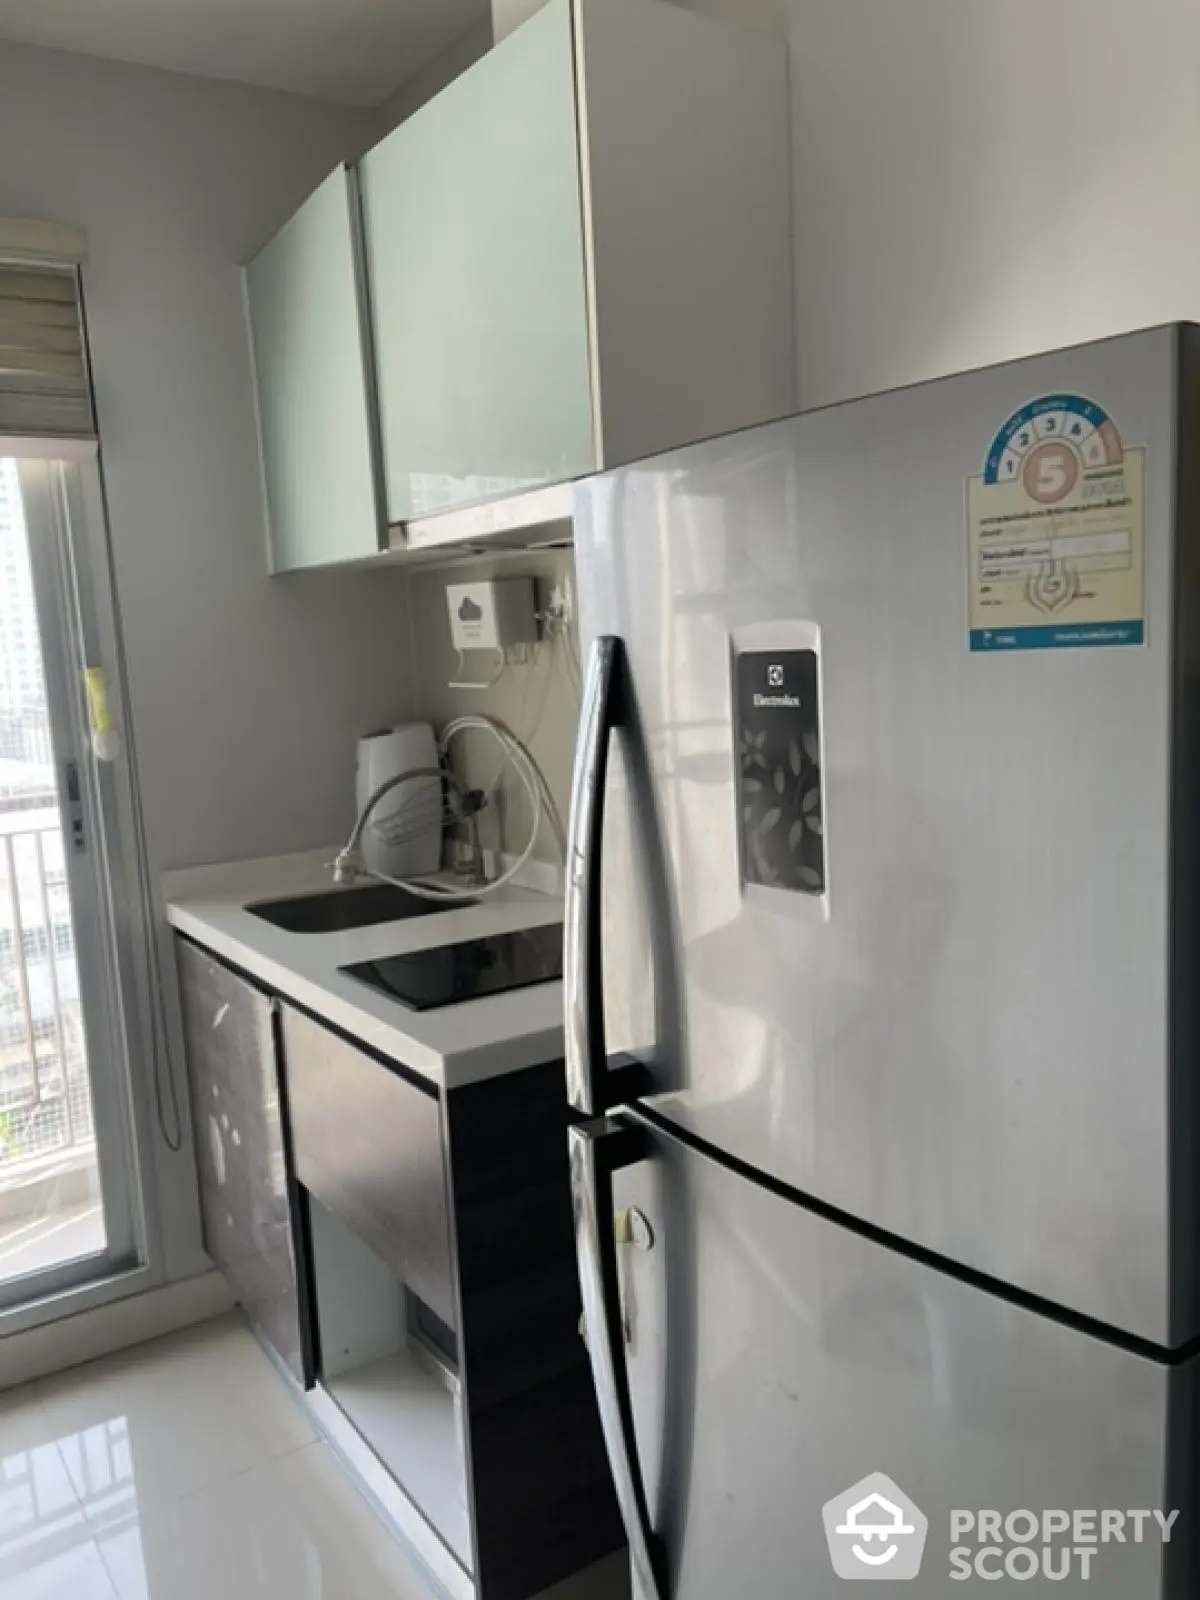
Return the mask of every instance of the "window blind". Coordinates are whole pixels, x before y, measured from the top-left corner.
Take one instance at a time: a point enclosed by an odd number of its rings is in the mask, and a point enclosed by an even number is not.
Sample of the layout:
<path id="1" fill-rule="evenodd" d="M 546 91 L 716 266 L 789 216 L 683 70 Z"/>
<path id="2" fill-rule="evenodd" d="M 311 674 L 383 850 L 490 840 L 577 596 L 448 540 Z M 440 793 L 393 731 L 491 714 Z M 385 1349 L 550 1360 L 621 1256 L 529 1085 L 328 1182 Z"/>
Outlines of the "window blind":
<path id="1" fill-rule="evenodd" d="M 77 274 L 71 267 L 0 262 L 0 435 L 94 437 L 95 429 Z"/>

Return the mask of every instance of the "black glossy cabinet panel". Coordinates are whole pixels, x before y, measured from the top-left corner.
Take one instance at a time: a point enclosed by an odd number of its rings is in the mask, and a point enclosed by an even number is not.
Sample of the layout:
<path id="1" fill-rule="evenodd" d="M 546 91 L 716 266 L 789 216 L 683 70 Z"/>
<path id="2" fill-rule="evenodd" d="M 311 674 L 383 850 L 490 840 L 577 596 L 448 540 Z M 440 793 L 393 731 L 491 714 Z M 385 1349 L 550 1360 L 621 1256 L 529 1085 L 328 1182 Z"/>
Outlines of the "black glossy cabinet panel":
<path id="1" fill-rule="evenodd" d="M 471 1459 L 477 1583 L 480 1600 L 526 1600 L 623 1547 L 624 1535 L 607 1462 L 587 1353 L 580 1334 L 581 1307 L 569 1182 L 565 1072 L 562 1062 L 551 1062 L 453 1090 L 444 1097 L 461 1307 L 459 1341 L 464 1387 L 464 1420 Z"/>
<path id="2" fill-rule="evenodd" d="M 249 1317 L 300 1382 L 304 1381 L 296 1268 L 293 1247 L 279 1081 L 273 1037 L 272 1000 L 196 946 L 180 940 L 176 944 L 205 1246 Z"/>
<path id="3" fill-rule="evenodd" d="M 296 1178 L 360 1238 L 453 1329 L 457 1324 L 451 1275 L 450 1240 L 439 1099 L 284 1003 L 282 1033 Z"/>

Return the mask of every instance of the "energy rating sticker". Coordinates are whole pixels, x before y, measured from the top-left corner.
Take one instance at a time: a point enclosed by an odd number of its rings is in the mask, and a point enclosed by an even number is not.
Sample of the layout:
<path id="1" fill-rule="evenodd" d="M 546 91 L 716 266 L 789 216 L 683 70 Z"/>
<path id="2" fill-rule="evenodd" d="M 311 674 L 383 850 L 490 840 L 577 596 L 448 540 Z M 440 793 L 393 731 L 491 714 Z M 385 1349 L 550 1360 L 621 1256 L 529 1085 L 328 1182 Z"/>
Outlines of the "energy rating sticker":
<path id="1" fill-rule="evenodd" d="M 1126 449 L 1114 422 L 1099 405 L 1075 394 L 1051 394 L 1034 399 L 1011 416 L 992 440 L 980 475 L 967 480 L 967 511 L 970 650 L 976 652 L 1143 644 L 1145 636 L 1144 565 L 1144 448 Z"/>

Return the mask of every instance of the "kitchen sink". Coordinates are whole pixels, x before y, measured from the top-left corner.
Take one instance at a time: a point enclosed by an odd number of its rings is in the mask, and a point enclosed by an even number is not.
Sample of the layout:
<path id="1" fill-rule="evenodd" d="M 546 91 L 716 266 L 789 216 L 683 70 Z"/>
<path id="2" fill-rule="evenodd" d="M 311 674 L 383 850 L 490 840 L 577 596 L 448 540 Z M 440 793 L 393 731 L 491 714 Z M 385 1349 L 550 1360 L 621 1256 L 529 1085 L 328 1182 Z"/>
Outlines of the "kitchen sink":
<path id="1" fill-rule="evenodd" d="M 441 902 L 422 898 L 389 884 L 374 884 L 366 887 L 335 888 L 307 896 L 259 902 L 248 905 L 246 911 L 288 932 L 319 934 L 349 930 L 381 923 L 407 919 L 476 903 L 468 900 Z"/>

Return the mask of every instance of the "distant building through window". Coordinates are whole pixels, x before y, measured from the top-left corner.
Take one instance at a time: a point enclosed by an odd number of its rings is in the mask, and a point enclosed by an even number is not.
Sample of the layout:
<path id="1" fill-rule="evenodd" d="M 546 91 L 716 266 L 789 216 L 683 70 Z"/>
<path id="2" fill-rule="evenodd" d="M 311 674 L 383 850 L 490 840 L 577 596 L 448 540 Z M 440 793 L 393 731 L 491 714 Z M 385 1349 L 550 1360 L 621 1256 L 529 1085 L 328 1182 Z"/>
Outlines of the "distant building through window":
<path id="1" fill-rule="evenodd" d="M 95 1143 L 75 946 L 57 795 L 50 718 L 25 517 L 15 460 L 0 458 L 0 1200 L 0 1243 L 80 1216 L 93 1249 L 103 1242 L 103 1230 L 94 1196 Z M 48 1181 L 47 1172 L 79 1201 L 67 1209 L 52 1204 L 44 1217 L 24 1215 L 12 1199 L 13 1191 L 34 1196 Z"/>

